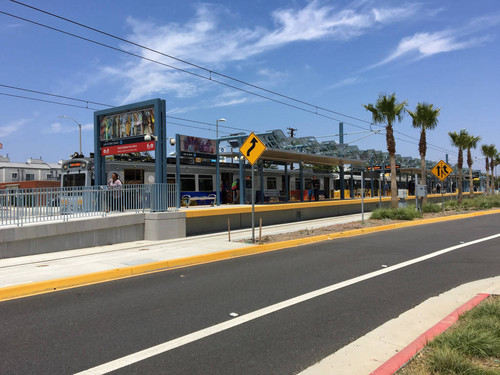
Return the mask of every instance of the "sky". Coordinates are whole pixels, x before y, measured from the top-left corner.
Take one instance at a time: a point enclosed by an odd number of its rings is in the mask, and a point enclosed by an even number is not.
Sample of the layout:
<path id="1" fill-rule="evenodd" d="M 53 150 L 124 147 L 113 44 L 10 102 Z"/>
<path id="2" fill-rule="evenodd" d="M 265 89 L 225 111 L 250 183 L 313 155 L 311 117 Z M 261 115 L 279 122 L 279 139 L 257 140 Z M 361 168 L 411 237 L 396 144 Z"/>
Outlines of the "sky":
<path id="1" fill-rule="evenodd" d="M 82 125 L 82 146 L 85 156 L 93 151 L 93 112 L 107 107 L 99 104 L 117 106 L 155 98 L 167 100 L 167 137 L 179 134 L 215 138 L 215 120 L 224 118 L 219 127 L 221 137 L 229 133 L 295 128 L 297 137 L 315 136 L 319 140 L 338 140 L 339 122 L 344 122 L 345 141 L 362 149 L 386 150 L 385 137 L 378 126 L 370 126 L 371 116 L 362 105 L 376 102 L 378 95 L 395 93 L 398 101 L 407 101 L 408 109 L 414 110 L 418 102 L 430 103 L 441 109 L 438 126 L 427 134 L 427 160 L 440 161 L 448 153 L 450 163 L 456 163 L 457 151 L 451 144 L 448 132 L 464 129 L 481 138 L 480 144 L 495 144 L 500 151 L 499 115 L 500 95 L 500 2 L 496 0 L 391 1 L 241 0 L 209 2 L 158 0 L 72 0 L 19 0 L 29 5 L 150 48 L 144 49 L 51 16 L 8 0 L 0 0 L 0 15 L 0 106 L 2 114 L 0 125 L 0 155 L 8 155 L 12 161 L 21 162 L 31 157 L 53 162 L 67 158 L 78 149 L 78 122 Z M 412 128 L 411 116 L 406 115 L 402 122 L 395 125 L 397 154 L 418 158 L 419 130 Z M 53 27 L 116 48 L 110 48 L 33 24 L 12 15 Z M 475 169 L 485 169 L 480 148 L 473 151 Z M 25 89 L 83 100 L 79 101 L 29 92 Z M 196 66 L 171 59 L 165 54 L 186 61 Z M 270 90 L 263 91 L 235 80 Z M 258 94 L 254 95 L 230 87 L 232 86 Z"/>

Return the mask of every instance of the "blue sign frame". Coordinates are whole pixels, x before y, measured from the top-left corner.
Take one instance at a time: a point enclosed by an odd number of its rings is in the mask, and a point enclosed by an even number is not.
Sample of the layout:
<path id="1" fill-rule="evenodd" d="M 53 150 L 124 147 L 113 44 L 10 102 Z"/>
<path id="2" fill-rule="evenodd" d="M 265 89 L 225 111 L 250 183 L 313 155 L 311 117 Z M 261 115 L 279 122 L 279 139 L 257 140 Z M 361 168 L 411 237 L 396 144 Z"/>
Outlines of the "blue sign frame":
<path id="1" fill-rule="evenodd" d="M 166 139 L 166 101 L 159 98 L 145 101 L 94 112 L 94 150 L 95 182 L 96 185 L 106 185 L 106 171 L 105 156 L 101 156 L 101 148 L 102 144 L 100 136 L 100 129 L 101 119 L 106 116 L 115 115 L 122 113 L 129 112 L 152 107 L 154 110 L 155 123 L 154 136 L 156 137 L 155 154 L 155 183 L 167 183 L 167 175 L 166 152 L 167 148 Z"/>

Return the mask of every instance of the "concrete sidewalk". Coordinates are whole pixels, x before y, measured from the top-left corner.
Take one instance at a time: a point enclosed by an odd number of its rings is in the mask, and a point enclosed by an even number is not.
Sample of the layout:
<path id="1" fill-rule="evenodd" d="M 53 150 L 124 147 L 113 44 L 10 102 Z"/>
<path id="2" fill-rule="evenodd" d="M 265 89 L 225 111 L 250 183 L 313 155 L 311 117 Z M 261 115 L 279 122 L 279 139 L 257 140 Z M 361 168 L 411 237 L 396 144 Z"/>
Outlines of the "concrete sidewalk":
<path id="1" fill-rule="evenodd" d="M 251 238 L 251 229 L 243 229 L 241 230 L 231 231 L 231 242 L 229 242 L 227 232 L 196 236 L 179 239 L 156 241 L 139 241 L 74 250 L 35 255 L 4 259 L 0 260 L 0 288 L 18 285 L 63 278 L 151 263 L 189 257 L 222 251 L 255 246 L 251 244 L 237 241 Z M 263 227 L 262 235 L 270 235 L 322 227 L 361 220 L 361 214 L 356 214 L 337 217 L 296 222 Z M 369 213 L 364 218 L 369 219 Z M 258 234 L 258 228 L 256 228 L 256 237 Z"/>

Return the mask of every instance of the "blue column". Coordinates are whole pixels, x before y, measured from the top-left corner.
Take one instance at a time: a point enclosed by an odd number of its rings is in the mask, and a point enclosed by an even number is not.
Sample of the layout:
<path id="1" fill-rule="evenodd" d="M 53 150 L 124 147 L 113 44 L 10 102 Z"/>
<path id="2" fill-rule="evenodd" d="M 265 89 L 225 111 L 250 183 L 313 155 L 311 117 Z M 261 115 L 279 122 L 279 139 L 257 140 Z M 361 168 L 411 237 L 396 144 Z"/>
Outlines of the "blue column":
<path id="1" fill-rule="evenodd" d="M 157 139 L 155 143 L 155 182 L 158 184 L 167 183 L 166 160 L 166 105 L 164 100 L 159 100 L 159 105 L 155 106 L 155 135 Z"/>
<path id="2" fill-rule="evenodd" d="M 350 183 L 350 196 L 352 200 L 354 197 L 354 178 L 352 165 L 351 164 Z"/>
<path id="3" fill-rule="evenodd" d="M 259 163 L 260 181 L 260 202 L 261 204 L 264 203 L 264 165 L 263 163 Z"/>
<path id="4" fill-rule="evenodd" d="M 102 185 L 106 185 L 107 181 L 106 181 L 105 158 L 104 156 L 101 156 L 100 128 L 100 117 L 94 112 L 94 157 L 95 179 L 95 185 L 98 186 Z"/>
<path id="5" fill-rule="evenodd" d="M 303 165 L 302 160 L 299 164 L 299 169 L 300 187 L 300 201 L 303 202 L 304 200 L 303 196 L 304 188 L 304 178 L 303 169 Z"/>
<path id="6" fill-rule="evenodd" d="M 285 187 L 285 202 L 288 202 L 289 200 L 289 191 L 288 174 L 288 165 L 289 164 L 285 163 L 284 168 Z"/>
<path id="7" fill-rule="evenodd" d="M 220 196 L 221 192 L 220 187 L 221 182 L 220 179 L 220 158 L 219 154 L 220 154 L 219 150 L 219 146 L 220 142 L 219 139 L 216 139 L 216 184 L 215 188 L 216 196 L 216 202 L 217 206 L 220 206 Z"/>
<path id="8" fill-rule="evenodd" d="M 343 164 L 339 166 L 340 176 L 340 199 L 343 200 L 345 199 L 345 195 L 344 176 L 344 168 Z"/>
<path id="9" fill-rule="evenodd" d="M 177 200 L 177 208 L 180 208 L 181 204 L 181 188 L 180 173 L 181 169 L 180 164 L 180 135 L 176 133 L 175 137 L 176 143 L 176 180 Z"/>

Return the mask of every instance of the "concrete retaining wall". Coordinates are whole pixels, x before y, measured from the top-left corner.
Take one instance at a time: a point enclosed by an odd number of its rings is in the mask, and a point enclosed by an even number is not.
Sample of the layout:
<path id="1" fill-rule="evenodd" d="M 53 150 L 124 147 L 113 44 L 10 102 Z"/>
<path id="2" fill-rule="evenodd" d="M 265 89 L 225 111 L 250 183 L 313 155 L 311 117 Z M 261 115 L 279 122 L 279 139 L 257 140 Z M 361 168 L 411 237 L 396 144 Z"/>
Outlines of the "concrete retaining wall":
<path id="1" fill-rule="evenodd" d="M 53 252 L 133 241 L 144 239 L 144 215 L 130 214 L 126 215 L 94 218 L 87 218 L 77 221 L 30 224 L 20 227 L 0 228 L 0 234 L 1 241 L 0 248 L 0 258 L 7 258 Z"/>

